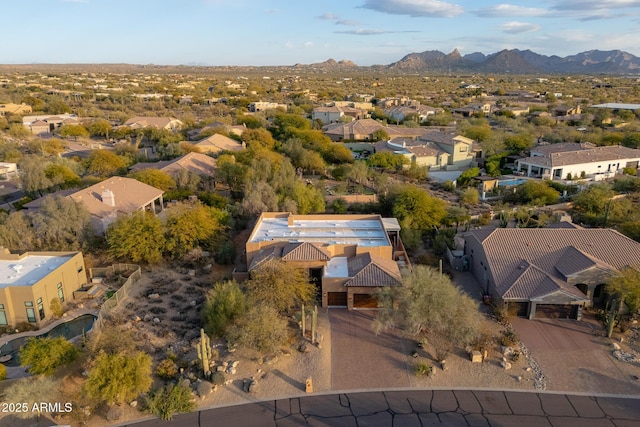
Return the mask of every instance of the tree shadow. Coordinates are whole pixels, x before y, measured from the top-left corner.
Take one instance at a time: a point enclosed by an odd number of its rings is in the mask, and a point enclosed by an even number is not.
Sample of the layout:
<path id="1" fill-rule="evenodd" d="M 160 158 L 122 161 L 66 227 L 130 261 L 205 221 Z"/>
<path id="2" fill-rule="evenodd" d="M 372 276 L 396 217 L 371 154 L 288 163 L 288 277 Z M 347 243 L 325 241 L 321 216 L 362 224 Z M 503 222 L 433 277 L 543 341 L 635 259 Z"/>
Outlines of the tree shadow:
<path id="1" fill-rule="evenodd" d="M 302 391 L 306 390 L 306 384 L 302 382 L 296 380 L 292 378 L 280 370 L 279 369 L 275 369 L 271 371 L 272 374 L 283 380 L 297 389 Z"/>

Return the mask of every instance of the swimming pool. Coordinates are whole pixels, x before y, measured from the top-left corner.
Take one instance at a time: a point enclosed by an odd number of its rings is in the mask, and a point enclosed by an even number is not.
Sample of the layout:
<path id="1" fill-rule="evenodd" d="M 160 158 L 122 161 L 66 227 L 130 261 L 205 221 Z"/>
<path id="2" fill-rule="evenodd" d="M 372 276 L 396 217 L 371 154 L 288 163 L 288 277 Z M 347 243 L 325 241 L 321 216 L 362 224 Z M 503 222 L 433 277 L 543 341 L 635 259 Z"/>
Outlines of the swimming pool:
<path id="1" fill-rule="evenodd" d="M 528 181 L 527 179 L 521 178 L 512 178 L 514 179 L 499 180 L 497 183 L 498 186 L 515 186 L 520 185 Z"/>
<path id="2" fill-rule="evenodd" d="M 5 365 L 14 367 L 20 365 L 18 354 L 21 348 L 29 338 L 36 337 L 57 337 L 62 336 L 67 339 L 71 339 L 89 331 L 92 327 L 97 317 L 91 314 L 84 314 L 69 321 L 61 324 L 44 333 L 35 336 L 21 337 L 9 341 L 0 347 L 0 356 L 11 355 L 12 357 L 10 361 L 5 363 Z"/>

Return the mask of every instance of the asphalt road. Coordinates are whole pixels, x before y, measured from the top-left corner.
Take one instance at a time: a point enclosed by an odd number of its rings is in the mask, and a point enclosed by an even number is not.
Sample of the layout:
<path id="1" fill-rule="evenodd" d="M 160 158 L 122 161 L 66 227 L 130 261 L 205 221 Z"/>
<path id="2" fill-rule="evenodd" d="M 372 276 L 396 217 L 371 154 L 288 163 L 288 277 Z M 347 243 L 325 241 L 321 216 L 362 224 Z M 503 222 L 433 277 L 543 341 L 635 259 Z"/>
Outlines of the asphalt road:
<path id="1" fill-rule="evenodd" d="M 400 391 L 312 395 L 305 397 L 276 400 L 210 409 L 177 416 L 171 421 L 163 421 L 156 419 L 120 426 L 141 427 L 268 427 L 313 426 L 382 426 L 414 427 L 432 425 L 450 426 L 517 427 L 619 427 L 640 425 L 640 397 L 633 398 L 535 393 L 469 390 L 408 390 Z"/>

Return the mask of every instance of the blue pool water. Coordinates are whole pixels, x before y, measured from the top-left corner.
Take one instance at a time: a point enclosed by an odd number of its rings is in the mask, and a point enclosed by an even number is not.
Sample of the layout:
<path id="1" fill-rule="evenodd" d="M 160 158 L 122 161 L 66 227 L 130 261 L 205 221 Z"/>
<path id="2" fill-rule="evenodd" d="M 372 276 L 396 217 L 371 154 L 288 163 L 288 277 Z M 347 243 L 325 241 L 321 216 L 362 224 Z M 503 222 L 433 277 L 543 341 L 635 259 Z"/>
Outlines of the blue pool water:
<path id="1" fill-rule="evenodd" d="M 497 183 L 498 186 L 515 186 L 520 185 L 528 181 L 527 179 L 521 178 L 512 178 L 514 179 L 500 180 Z"/>
<path id="2" fill-rule="evenodd" d="M 96 317 L 91 314 L 84 314 L 74 319 L 56 326 L 49 331 L 34 337 L 57 337 L 62 336 L 67 339 L 71 339 L 89 331 L 92 327 Z M 30 337 L 19 337 L 8 342 L 0 347 L 0 356 L 12 355 L 12 359 L 4 365 L 8 366 L 19 366 L 18 354 L 20 349 Z"/>

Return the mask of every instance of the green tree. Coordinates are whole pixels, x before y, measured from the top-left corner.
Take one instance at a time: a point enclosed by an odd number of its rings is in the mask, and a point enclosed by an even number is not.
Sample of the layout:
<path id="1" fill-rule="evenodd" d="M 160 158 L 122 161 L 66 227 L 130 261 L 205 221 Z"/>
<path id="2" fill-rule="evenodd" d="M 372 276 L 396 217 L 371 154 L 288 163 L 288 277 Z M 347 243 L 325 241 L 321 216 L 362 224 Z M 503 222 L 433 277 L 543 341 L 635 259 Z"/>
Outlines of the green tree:
<path id="1" fill-rule="evenodd" d="M 175 257 L 181 257 L 196 246 L 204 244 L 211 239 L 222 230 L 221 220 L 224 215 L 221 211 L 204 205 L 190 206 L 183 205 L 169 209 L 166 214 L 166 240 L 165 247 L 168 252 Z"/>
<path id="2" fill-rule="evenodd" d="M 246 144 L 248 148 L 260 147 L 272 150 L 275 146 L 275 141 L 271 133 L 267 129 L 261 128 L 249 129 L 244 131 L 242 135 L 242 139 Z"/>
<path id="3" fill-rule="evenodd" d="M 510 203 L 522 204 L 545 205 L 554 204 L 558 202 L 560 195 L 558 191 L 548 185 L 546 182 L 530 180 L 516 187 L 515 192 L 506 194 L 503 201 Z"/>
<path id="4" fill-rule="evenodd" d="M 20 178 L 23 190 L 33 195 L 36 194 L 41 196 L 43 192 L 52 186 L 51 180 L 46 176 L 45 171 L 46 163 L 44 162 L 42 157 L 30 155 L 28 156 L 24 156 L 18 165 L 21 171 Z"/>
<path id="5" fill-rule="evenodd" d="M 107 240 L 108 250 L 111 255 L 118 259 L 128 259 L 135 263 L 142 262 L 151 264 L 156 263 L 162 260 L 162 253 L 166 243 L 163 224 L 159 218 L 151 214 L 139 212 L 130 215 L 121 217 L 110 227 L 107 233 Z"/>
<path id="6" fill-rule="evenodd" d="M 527 133 L 515 134 L 517 135 L 508 136 L 504 141 L 505 147 L 509 150 L 516 153 L 524 151 L 532 147 L 535 141 L 533 135 Z"/>
<path id="7" fill-rule="evenodd" d="M 245 165 L 238 163 L 233 155 L 222 155 L 218 157 L 217 162 L 216 179 L 228 185 L 232 191 L 241 191 L 248 172 L 248 168 Z"/>
<path id="8" fill-rule="evenodd" d="M 463 133 L 465 137 L 476 140 L 476 141 L 481 142 L 488 140 L 493 136 L 493 133 L 490 126 L 488 125 L 476 126 L 472 126 L 466 129 Z"/>
<path id="9" fill-rule="evenodd" d="M 176 188 L 176 183 L 172 177 L 167 173 L 157 169 L 149 168 L 147 169 L 143 169 L 129 174 L 129 177 L 133 178 L 139 181 L 164 191 L 168 191 Z"/>
<path id="10" fill-rule="evenodd" d="M 463 347 L 471 343 L 478 334 L 478 320 L 481 316 L 476 302 L 453 284 L 447 276 L 439 273 L 436 269 L 416 264 L 413 271 L 403 276 L 403 286 L 383 288 L 378 297 L 383 308 L 375 322 L 375 326 L 378 331 L 388 327 L 399 327 L 412 336 L 426 335 L 427 339 L 435 334 L 439 334 L 456 345 Z"/>
<path id="11" fill-rule="evenodd" d="M 247 308 L 247 299 L 239 285 L 235 280 L 216 283 L 213 288 L 207 292 L 206 299 L 202 312 L 204 327 L 205 331 L 210 335 L 216 337 L 220 337 L 224 336 L 228 328 L 238 319 L 242 318 L 246 312 Z"/>
<path id="12" fill-rule="evenodd" d="M 292 196 L 292 200 L 297 204 L 297 213 L 301 214 L 320 213 L 325 212 L 325 204 L 323 195 L 314 187 L 306 184 L 298 180 L 294 185 Z"/>
<path id="13" fill-rule="evenodd" d="M 43 112 L 50 114 L 55 114 L 53 115 L 60 114 L 71 113 L 71 109 L 67 103 L 59 96 L 50 96 L 45 99 L 45 103 L 43 107 Z"/>
<path id="14" fill-rule="evenodd" d="M 80 125 L 63 125 L 59 130 L 60 136 L 67 138 L 72 137 L 77 140 L 78 137 L 85 138 L 89 138 L 89 132 L 84 126 Z"/>
<path id="15" fill-rule="evenodd" d="M 399 154 L 395 154 L 391 152 L 376 152 L 368 157 L 366 161 L 367 165 L 371 167 L 378 167 L 391 170 L 401 170 L 404 164 L 408 162 L 408 161 L 403 155 Z"/>
<path id="16" fill-rule="evenodd" d="M 93 237 L 93 229 L 91 225 L 91 217 L 85 206 L 70 198 L 52 195 L 44 198 L 38 210 L 29 214 L 34 234 L 35 244 L 38 248 L 61 251 L 86 249 Z"/>
<path id="17" fill-rule="evenodd" d="M 0 213 L 0 246 L 14 250 L 31 250 L 36 247 L 35 243 L 36 239 L 29 217 L 22 211 L 17 211 L 10 214 Z"/>
<path id="18" fill-rule="evenodd" d="M 149 411 L 158 417 L 163 420 L 172 420 L 174 414 L 190 412 L 195 409 L 195 404 L 192 393 L 190 388 L 184 386 L 179 384 L 175 385 L 171 384 L 163 388 L 156 390 L 151 393 L 147 402 Z"/>
<path id="19" fill-rule="evenodd" d="M 481 170 L 477 167 L 472 167 L 463 172 L 462 173 L 457 179 L 457 182 L 458 186 L 462 186 L 466 185 L 470 182 L 472 178 L 479 176 Z"/>
<path id="20" fill-rule="evenodd" d="M 66 165 L 59 163 L 50 163 L 44 169 L 45 177 L 50 181 L 53 186 L 57 186 L 62 189 L 67 188 L 76 187 L 81 184 L 81 179 L 77 174 Z"/>
<path id="21" fill-rule="evenodd" d="M 371 135 L 371 139 L 374 141 L 387 141 L 391 138 L 386 130 L 381 128 L 374 131 Z"/>
<path id="22" fill-rule="evenodd" d="M 30 373 L 38 375 L 52 375 L 57 367 L 73 362 L 77 355 L 77 350 L 73 344 L 63 337 L 49 338 L 51 337 L 43 337 L 41 338 L 29 338 L 20 352 L 20 362 L 22 367 L 27 367 Z"/>
<path id="23" fill-rule="evenodd" d="M 86 162 L 87 173 L 101 177 L 107 177 L 112 176 L 123 170 L 128 164 L 127 160 L 108 150 L 93 150 L 89 156 Z"/>
<path id="24" fill-rule="evenodd" d="M 462 192 L 460 196 L 460 200 L 463 204 L 468 205 L 477 205 L 479 202 L 479 193 L 477 189 L 473 187 L 466 187 Z"/>
<path id="25" fill-rule="evenodd" d="M 32 135 L 31 131 L 26 127 L 22 124 L 18 123 L 14 123 L 9 125 L 8 134 L 13 137 L 21 139 L 23 138 L 27 138 Z"/>
<path id="26" fill-rule="evenodd" d="M 393 216 L 398 219 L 403 229 L 413 229 L 424 233 L 431 230 L 440 225 L 447 214 L 446 209 L 446 202 L 440 199 L 430 196 L 428 192 L 415 186 L 406 186 L 396 187 L 391 190 L 392 212 Z"/>
<path id="27" fill-rule="evenodd" d="M 88 128 L 89 133 L 93 136 L 103 137 L 108 140 L 112 130 L 112 127 L 109 121 L 104 119 L 97 119 L 92 121 Z"/>
<path id="28" fill-rule="evenodd" d="M 607 293 L 612 299 L 608 304 L 610 308 L 609 317 L 607 324 L 607 337 L 611 337 L 615 324 L 615 320 L 620 314 L 625 303 L 628 306 L 631 313 L 636 313 L 640 307 L 640 271 L 632 267 L 626 267 L 620 271 L 607 282 L 605 289 Z"/>
<path id="29" fill-rule="evenodd" d="M 628 132 L 624 137 L 622 141 L 622 145 L 632 148 L 636 149 L 640 148 L 640 132 Z"/>
<path id="30" fill-rule="evenodd" d="M 287 334 L 286 320 L 280 316 L 277 309 L 265 302 L 261 302 L 250 307 L 245 315 L 237 323 L 230 327 L 227 333 L 227 337 L 228 341 L 241 347 L 258 351 L 264 353 L 271 353 L 286 342 Z"/>
<path id="31" fill-rule="evenodd" d="M 251 272 L 251 278 L 245 285 L 247 295 L 251 304 L 266 304 L 280 311 L 284 311 L 293 306 L 297 306 L 303 303 L 311 301 L 315 295 L 315 286 L 309 282 L 308 278 L 303 269 L 298 268 L 279 259 L 274 259 L 267 261 Z"/>
<path id="32" fill-rule="evenodd" d="M 572 201 L 572 208 L 583 217 L 587 221 L 596 223 L 602 221 L 610 204 L 610 200 L 616 194 L 607 183 L 598 183 L 590 186 L 576 195 Z"/>
<path id="33" fill-rule="evenodd" d="M 152 384 L 152 357 L 142 351 L 133 352 L 110 354 L 105 352 L 99 353 L 92 363 L 84 388 L 86 393 L 97 400 L 104 401 L 111 405 L 115 403 L 122 404 L 134 400 L 139 394 L 147 392 Z"/>

